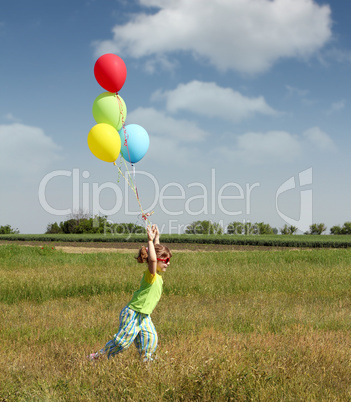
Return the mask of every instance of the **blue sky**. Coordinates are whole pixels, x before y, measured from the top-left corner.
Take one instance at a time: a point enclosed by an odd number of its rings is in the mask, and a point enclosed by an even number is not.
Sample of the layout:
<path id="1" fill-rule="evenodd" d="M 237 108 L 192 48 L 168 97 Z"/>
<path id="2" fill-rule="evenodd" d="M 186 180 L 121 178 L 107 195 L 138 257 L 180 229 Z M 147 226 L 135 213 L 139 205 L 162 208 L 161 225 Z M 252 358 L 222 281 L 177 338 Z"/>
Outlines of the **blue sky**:
<path id="1" fill-rule="evenodd" d="M 351 187 L 349 178 L 350 158 L 351 31 L 349 25 L 350 5 L 345 1 L 279 0 L 226 0 L 52 1 L 10 1 L 0 5 L 1 86 L 0 107 L 0 145 L 1 192 L 0 225 L 9 224 L 24 233 L 44 233 L 48 223 L 67 219 L 67 212 L 78 207 L 89 212 L 106 213 L 113 222 L 142 222 L 133 193 L 119 181 L 115 166 L 96 159 L 90 152 L 86 141 L 89 130 L 96 124 L 91 113 L 93 101 L 103 90 L 95 80 L 93 70 L 96 59 L 104 53 L 117 53 L 127 65 L 127 79 L 120 93 L 128 108 L 126 124 L 137 123 L 149 132 L 150 146 L 147 154 L 136 166 L 136 180 L 143 208 L 155 211 L 152 219 L 166 232 L 181 232 L 185 224 L 204 219 L 227 224 L 233 221 L 266 222 L 277 228 L 296 222 L 303 227 L 310 223 L 324 222 L 328 227 L 350 220 Z M 301 198 L 302 191 L 313 195 L 312 205 Z M 295 184 L 279 194 L 284 186 L 292 177 Z M 300 216 L 308 216 L 302 224 Z"/>

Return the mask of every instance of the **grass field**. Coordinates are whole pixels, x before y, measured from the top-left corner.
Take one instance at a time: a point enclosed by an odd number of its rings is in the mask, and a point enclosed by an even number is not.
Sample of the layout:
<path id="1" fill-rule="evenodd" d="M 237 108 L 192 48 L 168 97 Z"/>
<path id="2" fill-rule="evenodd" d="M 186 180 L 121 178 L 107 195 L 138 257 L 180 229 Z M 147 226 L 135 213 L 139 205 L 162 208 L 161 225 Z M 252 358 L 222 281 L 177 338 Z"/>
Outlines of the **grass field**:
<path id="1" fill-rule="evenodd" d="M 164 276 L 164 293 L 152 317 L 159 335 L 158 359 L 150 365 L 141 362 L 134 346 L 118 357 L 92 364 L 84 357 L 99 348 L 117 332 L 119 310 L 129 301 L 133 290 L 137 289 L 144 267 L 135 262 L 134 255 L 113 253 L 69 254 L 47 247 L 27 247 L 3 244 L 0 248 L 0 401 L 155 401 L 162 400 L 237 401 L 258 400 L 262 401 L 351 400 L 351 249 L 332 249 L 225 252 L 175 252 L 169 270 Z"/>

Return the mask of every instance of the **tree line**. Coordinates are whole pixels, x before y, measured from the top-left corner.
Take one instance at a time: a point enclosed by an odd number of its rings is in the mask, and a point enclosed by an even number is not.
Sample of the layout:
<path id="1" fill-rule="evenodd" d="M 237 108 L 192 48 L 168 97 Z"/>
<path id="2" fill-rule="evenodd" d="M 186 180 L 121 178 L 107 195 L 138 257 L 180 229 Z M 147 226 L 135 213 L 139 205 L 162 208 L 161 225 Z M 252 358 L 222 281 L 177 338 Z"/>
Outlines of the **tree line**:
<path id="1" fill-rule="evenodd" d="M 284 227 L 280 228 L 280 233 L 277 228 L 271 227 L 269 223 L 259 222 L 252 223 L 250 222 L 233 222 L 228 224 L 225 229 L 220 224 L 210 221 L 196 221 L 186 227 L 185 234 L 208 234 L 253 235 L 272 235 L 276 234 L 287 235 L 297 234 L 298 228 L 292 225 L 285 224 Z M 323 234 L 327 229 L 324 223 L 319 223 L 317 224 L 312 224 L 304 234 L 317 235 Z M 351 234 L 351 229 L 349 232 L 341 230 L 337 231 L 334 226 L 331 230 L 331 234 Z M 348 224 L 345 222 L 344 226 Z M 350 230 L 351 228 L 351 222 L 350 224 Z"/>
<path id="2" fill-rule="evenodd" d="M 107 219 L 107 216 L 91 216 L 87 214 L 73 214 L 67 220 L 51 223 L 47 225 L 46 234 L 110 234 L 145 234 L 146 230 L 143 226 L 133 223 L 113 223 Z M 196 234 L 219 235 L 223 234 L 234 235 L 272 235 L 276 234 L 287 235 L 297 234 L 298 228 L 292 225 L 285 224 L 280 230 L 270 226 L 270 224 L 262 222 L 243 222 L 235 221 L 228 224 L 225 228 L 219 223 L 213 222 L 209 220 L 199 220 L 187 225 L 185 229 L 185 234 Z M 336 225 L 330 228 L 330 235 L 351 235 L 351 222 L 346 222 L 342 225 Z M 323 235 L 327 230 L 325 223 L 313 223 L 304 234 L 315 235 Z M 18 229 L 13 228 L 8 224 L 0 227 L 0 234 L 16 234 L 20 233 Z"/>
<path id="3" fill-rule="evenodd" d="M 78 215 L 73 215 L 68 220 L 57 223 L 57 222 L 48 224 L 45 234 L 104 234 L 108 233 L 115 234 L 145 234 L 147 230 L 143 227 L 133 223 L 113 223 L 107 219 L 107 216 L 100 216 Z"/>

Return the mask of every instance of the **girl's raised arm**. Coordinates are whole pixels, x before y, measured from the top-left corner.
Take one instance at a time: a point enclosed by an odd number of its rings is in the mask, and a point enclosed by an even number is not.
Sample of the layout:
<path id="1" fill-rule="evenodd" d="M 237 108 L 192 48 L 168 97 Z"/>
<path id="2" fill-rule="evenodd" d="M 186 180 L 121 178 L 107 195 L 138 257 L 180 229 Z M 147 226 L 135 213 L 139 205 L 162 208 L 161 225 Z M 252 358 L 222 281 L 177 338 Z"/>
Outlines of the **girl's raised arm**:
<path id="1" fill-rule="evenodd" d="M 157 270 L 157 258 L 154 245 L 154 241 L 156 234 L 156 232 L 154 228 L 147 227 L 148 243 L 148 266 L 149 272 L 153 275 L 155 275 Z"/>

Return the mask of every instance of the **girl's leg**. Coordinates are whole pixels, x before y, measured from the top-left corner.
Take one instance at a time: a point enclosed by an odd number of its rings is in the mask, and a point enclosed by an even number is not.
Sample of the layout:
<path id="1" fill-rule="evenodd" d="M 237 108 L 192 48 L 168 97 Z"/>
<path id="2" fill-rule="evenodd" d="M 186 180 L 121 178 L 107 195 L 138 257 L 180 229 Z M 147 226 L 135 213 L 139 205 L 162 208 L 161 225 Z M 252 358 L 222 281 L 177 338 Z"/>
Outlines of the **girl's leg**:
<path id="1" fill-rule="evenodd" d="M 140 357 L 142 356 L 142 351 L 141 336 L 141 332 L 139 332 L 137 336 L 136 336 L 134 340 L 134 344 L 136 347 L 139 353 Z"/>
<path id="2" fill-rule="evenodd" d="M 157 333 L 154 325 L 149 315 L 141 314 L 139 318 L 140 322 L 140 331 L 138 336 L 139 340 L 135 343 L 138 348 L 141 357 L 143 357 L 144 361 L 153 361 L 152 356 L 155 352 L 157 347 L 158 339 Z"/>
<path id="3" fill-rule="evenodd" d="M 134 340 L 137 335 L 139 331 L 138 318 L 140 314 L 126 306 L 120 313 L 120 320 L 119 331 L 115 334 L 113 339 L 108 342 L 103 349 L 101 349 L 100 353 L 103 354 L 107 353 L 107 357 L 109 358 L 123 351 L 129 347 Z"/>

